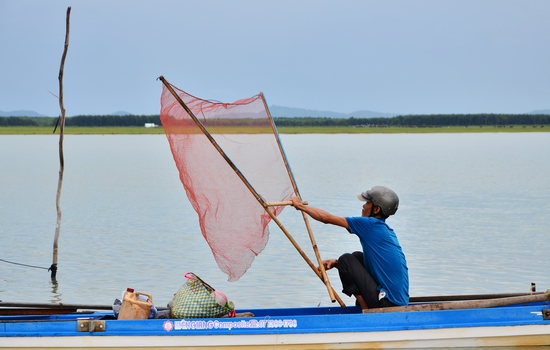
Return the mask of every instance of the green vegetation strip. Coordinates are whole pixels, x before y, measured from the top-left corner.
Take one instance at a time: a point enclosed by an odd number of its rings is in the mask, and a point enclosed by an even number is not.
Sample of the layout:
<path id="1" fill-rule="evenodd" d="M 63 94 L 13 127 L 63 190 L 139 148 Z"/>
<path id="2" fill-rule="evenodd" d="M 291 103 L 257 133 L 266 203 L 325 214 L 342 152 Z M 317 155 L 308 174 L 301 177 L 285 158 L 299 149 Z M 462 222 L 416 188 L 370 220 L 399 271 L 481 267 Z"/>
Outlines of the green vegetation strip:
<path id="1" fill-rule="evenodd" d="M 386 133 L 478 133 L 483 132 L 487 133 L 504 132 L 550 132 L 550 125 L 514 125 L 510 126 L 480 126 L 458 127 L 346 127 L 326 126 L 278 127 L 279 134 L 340 134 L 345 133 L 354 134 L 373 133 L 377 134 Z M 164 134 L 163 127 L 147 128 L 140 126 L 118 127 L 111 127 L 65 127 L 64 132 L 69 135 L 82 134 Z M 15 135 L 25 135 L 40 134 L 42 135 L 53 134 L 53 127 L 21 126 L 0 126 L 0 135 L 14 134 Z M 218 132 L 231 134 L 244 133 L 259 133 L 261 129 L 255 130 L 251 128 L 220 127 Z M 56 134 L 60 133 L 58 128 Z"/>

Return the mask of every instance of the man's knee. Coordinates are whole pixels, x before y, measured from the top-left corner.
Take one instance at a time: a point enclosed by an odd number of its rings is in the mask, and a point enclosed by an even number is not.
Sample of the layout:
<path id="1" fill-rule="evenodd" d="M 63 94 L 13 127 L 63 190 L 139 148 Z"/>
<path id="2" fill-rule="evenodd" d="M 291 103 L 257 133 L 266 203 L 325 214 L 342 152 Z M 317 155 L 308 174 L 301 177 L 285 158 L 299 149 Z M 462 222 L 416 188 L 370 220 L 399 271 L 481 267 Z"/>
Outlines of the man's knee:
<path id="1" fill-rule="evenodd" d="M 356 251 L 352 253 L 345 253 L 341 255 L 338 259 L 338 265 L 340 266 L 341 262 L 348 265 L 352 263 L 359 262 L 362 266 L 363 264 L 363 253 L 359 251 Z"/>
<path id="2" fill-rule="evenodd" d="M 363 264 L 363 259 L 364 255 L 363 252 L 359 251 L 356 251 L 352 253 L 353 257 L 354 257 L 360 262 Z"/>
<path id="3" fill-rule="evenodd" d="M 338 259 L 338 264 L 339 268 L 343 264 L 347 266 L 352 259 L 355 259 L 352 253 L 343 253 Z"/>
<path id="4" fill-rule="evenodd" d="M 352 257 L 352 253 L 345 253 L 341 255 L 338 259 L 339 260 L 344 259 L 348 259 L 346 258 Z"/>

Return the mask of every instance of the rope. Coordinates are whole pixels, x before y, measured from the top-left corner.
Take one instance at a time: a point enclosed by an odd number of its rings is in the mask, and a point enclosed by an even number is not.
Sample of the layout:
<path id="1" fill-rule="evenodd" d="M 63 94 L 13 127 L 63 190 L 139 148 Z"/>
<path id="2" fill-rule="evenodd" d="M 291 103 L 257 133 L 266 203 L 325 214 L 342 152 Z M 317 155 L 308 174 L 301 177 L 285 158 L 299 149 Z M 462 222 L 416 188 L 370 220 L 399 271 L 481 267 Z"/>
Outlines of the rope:
<path id="1" fill-rule="evenodd" d="M 37 266 L 30 265 L 18 263 L 9 261 L 2 259 L 0 259 L 1 262 L 9 263 L 12 264 L 22 266 L 34 268 L 43 269 L 48 270 L 48 268 Z"/>

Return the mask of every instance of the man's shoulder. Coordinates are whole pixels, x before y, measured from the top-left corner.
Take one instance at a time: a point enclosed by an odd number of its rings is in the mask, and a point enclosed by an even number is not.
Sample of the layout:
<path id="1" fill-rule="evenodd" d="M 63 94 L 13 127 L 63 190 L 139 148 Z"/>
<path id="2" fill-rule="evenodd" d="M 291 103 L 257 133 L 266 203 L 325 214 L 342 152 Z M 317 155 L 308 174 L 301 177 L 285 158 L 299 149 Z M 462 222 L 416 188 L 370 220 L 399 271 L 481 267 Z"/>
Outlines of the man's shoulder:
<path id="1" fill-rule="evenodd" d="M 376 217 L 357 216 L 352 216 L 350 217 L 346 217 L 346 220 L 350 221 L 370 223 L 385 223 L 385 219 L 375 218 Z"/>
<path id="2" fill-rule="evenodd" d="M 385 219 L 379 218 L 369 217 L 358 216 L 354 217 L 347 217 L 346 219 L 352 231 L 357 231 L 382 232 L 393 231 L 393 229 L 386 223 Z"/>
<path id="3" fill-rule="evenodd" d="M 374 222 L 373 219 L 375 218 L 360 216 L 354 216 L 352 217 L 346 217 L 346 219 L 348 223 L 348 225 L 358 227 L 372 226 Z"/>

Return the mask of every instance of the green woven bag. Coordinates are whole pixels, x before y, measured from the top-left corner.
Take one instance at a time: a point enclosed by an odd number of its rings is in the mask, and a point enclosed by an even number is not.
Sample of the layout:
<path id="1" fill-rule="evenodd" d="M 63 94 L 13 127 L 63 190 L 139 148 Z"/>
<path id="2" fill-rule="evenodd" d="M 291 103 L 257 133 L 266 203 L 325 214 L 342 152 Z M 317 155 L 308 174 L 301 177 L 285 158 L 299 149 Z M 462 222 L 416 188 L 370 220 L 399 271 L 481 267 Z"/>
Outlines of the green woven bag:
<path id="1" fill-rule="evenodd" d="M 212 295 L 213 288 L 193 273 L 186 273 L 185 276 L 187 279 L 186 283 L 180 288 L 168 305 L 170 312 L 172 318 L 207 318 L 220 317 L 226 315 L 231 312 L 227 307 L 219 305 Z"/>

